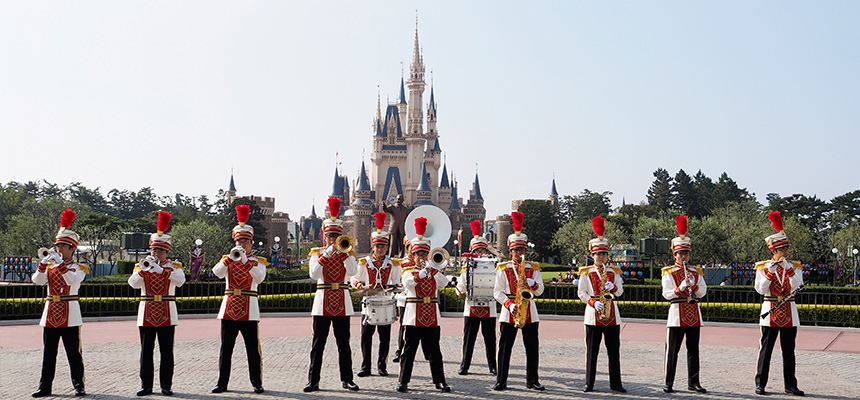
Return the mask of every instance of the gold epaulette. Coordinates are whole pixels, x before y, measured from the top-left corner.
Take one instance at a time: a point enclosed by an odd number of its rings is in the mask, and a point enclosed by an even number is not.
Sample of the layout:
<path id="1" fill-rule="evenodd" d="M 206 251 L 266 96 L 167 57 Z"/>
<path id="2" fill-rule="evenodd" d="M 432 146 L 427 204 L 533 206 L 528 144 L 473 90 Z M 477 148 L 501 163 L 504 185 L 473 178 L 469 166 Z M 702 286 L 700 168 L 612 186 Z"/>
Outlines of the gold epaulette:
<path id="1" fill-rule="evenodd" d="M 661 276 L 665 276 L 667 274 L 671 274 L 674 267 L 674 265 L 670 265 L 672 266 L 663 267 L 661 270 Z"/>
<path id="2" fill-rule="evenodd" d="M 322 248 L 320 247 L 315 247 L 311 249 L 308 256 L 309 257 L 313 257 L 314 255 L 318 255 L 321 251 Z"/>
<path id="3" fill-rule="evenodd" d="M 413 267 L 411 266 L 407 266 L 401 270 L 401 276 L 408 273 L 412 273 L 413 269 Z"/>
<path id="4" fill-rule="evenodd" d="M 760 270 L 765 269 L 765 265 L 771 261 L 769 260 L 764 260 L 766 261 L 761 261 L 756 263 L 755 265 L 755 269 L 758 270 Z"/>
<path id="5" fill-rule="evenodd" d="M 537 262 L 529 262 L 529 263 L 533 270 L 537 271 L 535 272 L 540 272 L 541 270 L 540 264 Z"/>
<path id="6" fill-rule="evenodd" d="M 468 267 L 465 266 L 461 268 L 459 272 L 460 274 L 467 273 L 467 271 Z"/>
<path id="7" fill-rule="evenodd" d="M 178 269 L 183 271 L 184 273 L 184 269 L 182 263 L 174 261 L 173 263 L 172 261 L 172 266 L 174 269 Z"/>
<path id="8" fill-rule="evenodd" d="M 578 271 L 578 275 L 581 277 L 584 274 L 588 274 L 588 270 L 592 267 L 588 266 L 583 266 L 585 267 L 580 267 Z"/>
<path id="9" fill-rule="evenodd" d="M 363 266 L 367 265 L 367 260 L 366 258 L 362 258 L 358 260 L 358 264 L 359 266 Z"/>
<path id="10" fill-rule="evenodd" d="M 697 266 L 698 267 L 695 267 L 696 272 L 700 275 L 704 276 L 704 272 L 702 268 Z"/>
<path id="11" fill-rule="evenodd" d="M 224 255 L 224 257 L 223 255 L 219 261 L 219 263 L 224 263 L 226 259 L 227 260 L 229 259 L 228 255 Z"/>
<path id="12" fill-rule="evenodd" d="M 83 271 L 86 273 L 84 274 L 88 274 L 90 273 L 89 268 L 90 267 L 86 264 L 78 264 L 76 263 L 79 268 Z"/>
<path id="13" fill-rule="evenodd" d="M 133 274 L 139 271 L 140 269 L 139 263 L 136 263 L 133 270 Z"/>
<path id="14" fill-rule="evenodd" d="M 507 267 L 508 262 L 500 262 L 496 264 L 498 265 L 497 266 L 496 271 L 503 270 Z"/>
<path id="15" fill-rule="evenodd" d="M 620 275 L 624 273 L 623 272 L 621 268 L 622 267 L 615 266 L 611 267 L 613 271 L 616 275 Z"/>
<path id="16" fill-rule="evenodd" d="M 258 257 L 260 256 L 256 257 L 258 264 L 261 264 L 267 267 L 270 265 L 268 261 L 265 257 Z"/>
<path id="17" fill-rule="evenodd" d="M 394 267 L 400 267 L 402 263 L 402 260 L 397 258 L 390 258 L 391 262 Z"/>
<path id="18" fill-rule="evenodd" d="M 798 261 L 792 261 L 789 261 L 793 266 L 795 270 L 802 270 L 802 263 Z"/>

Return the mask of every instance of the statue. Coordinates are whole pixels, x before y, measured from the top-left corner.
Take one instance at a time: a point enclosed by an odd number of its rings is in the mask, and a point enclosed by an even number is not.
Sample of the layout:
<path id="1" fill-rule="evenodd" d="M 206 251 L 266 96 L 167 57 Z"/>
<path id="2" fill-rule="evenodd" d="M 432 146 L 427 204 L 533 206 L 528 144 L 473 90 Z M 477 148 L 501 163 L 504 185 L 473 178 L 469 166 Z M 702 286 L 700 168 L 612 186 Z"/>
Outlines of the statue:
<path id="1" fill-rule="evenodd" d="M 383 202 L 383 211 L 391 216 L 392 220 L 390 231 L 391 236 L 390 243 L 390 257 L 394 257 L 401 258 L 405 256 L 404 249 L 403 240 L 405 236 L 405 231 L 404 227 L 405 221 L 411 209 L 403 204 L 405 198 L 401 195 L 397 195 L 396 204 L 389 206 Z"/>

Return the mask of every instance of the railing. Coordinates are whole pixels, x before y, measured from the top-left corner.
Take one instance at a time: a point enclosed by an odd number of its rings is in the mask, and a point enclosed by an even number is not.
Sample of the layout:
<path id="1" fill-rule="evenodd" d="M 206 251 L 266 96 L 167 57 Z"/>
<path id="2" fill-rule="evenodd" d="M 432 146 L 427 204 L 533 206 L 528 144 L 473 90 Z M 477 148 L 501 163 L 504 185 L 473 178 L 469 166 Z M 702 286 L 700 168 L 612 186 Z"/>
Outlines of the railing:
<path id="1" fill-rule="evenodd" d="M 807 287 L 796 299 L 802 325 L 811 325 L 860 327 L 860 290 L 853 288 L 823 288 Z M 755 292 L 751 286 L 710 287 L 707 294 L 700 303 L 704 321 L 758 323 L 761 311 L 762 296 Z M 137 314 L 140 292 L 123 283 L 88 284 L 84 282 L 80 289 L 82 316 L 91 317 Z M 260 307 L 262 312 L 309 312 L 312 306 L 315 289 L 315 282 L 264 282 L 258 286 Z M 0 319 L 39 319 L 42 313 L 46 287 L 29 284 L 0 285 Z M 663 297 L 661 287 L 642 285 L 625 285 L 623 295 L 616 300 L 623 318 L 665 319 L 670 305 Z M 225 290 L 224 281 L 216 282 L 188 282 L 177 290 L 177 306 L 180 314 L 218 313 Z M 536 299 L 539 311 L 544 314 L 569 315 L 583 315 L 586 306 L 578 297 L 577 286 L 547 284 L 544 293 Z M 462 312 L 463 300 L 459 299 L 451 287 L 441 290 L 439 303 L 443 312 Z M 360 298 L 352 298 L 356 312 L 360 311 Z"/>

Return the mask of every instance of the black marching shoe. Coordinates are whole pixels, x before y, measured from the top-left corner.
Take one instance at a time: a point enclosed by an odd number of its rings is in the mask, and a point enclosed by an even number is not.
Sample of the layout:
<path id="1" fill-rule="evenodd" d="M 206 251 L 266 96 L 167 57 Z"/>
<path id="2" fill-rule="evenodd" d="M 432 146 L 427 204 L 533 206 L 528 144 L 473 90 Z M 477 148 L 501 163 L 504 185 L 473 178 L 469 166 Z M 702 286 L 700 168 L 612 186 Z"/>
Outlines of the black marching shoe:
<path id="1" fill-rule="evenodd" d="M 144 396 L 152 394 L 152 389 L 147 389 L 143 388 L 136 392 L 137 397 L 138 396 Z"/>
<path id="2" fill-rule="evenodd" d="M 458 374 L 461 375 L 467 375 L 468 373 L 468 369 L 462 368 L 461 367 L 458 371 Z"/>
<path id="3" fill-rule="evenodd" d="M 39 388 L 37 391 L 32 393 L 32 397 L 37 398 L 48 396 L 52 395 L 52 390 L 50 389 Z"/>
<path id="4" fill-rule="evenodd" d="M 489 369 L 489 373 L 493 375 L 496 375 L 497 373 L 497 369 L 494 367 L 490 367 Z"/>
<path id="5" fill-rule="evenodd" d="M 400 357 L 401 355 L 399 351 L 398 350 L 395 354 L 395 355 L 392 360 L 392 362 L 397 363 L 401 362 L 400 361 Z"/>
<path id="6" fill-rule="evenodd" d="M 537 382 L 533 382 L 535 383 L 527 383 L 527 388 L 536 390 L 541 391 L 545 390 L 545 387 L 541 384 Z"/>
<path id="7" fill-rule="evenodd" d="M 171 389 L 167 389 L 163 388 L 161 390 L 162 395 L 167 396 L 171 396 L 173 395 L 173 391 Z"/>
<path id="8" fill-rule="evenodd" d="M 303 392 L 311 392 L 318 391 L 319 389 L 319 387 L 318 383 L 310 383 L 310 382 L 303 388 Z"/>
<path id="9" fill-rule="evenodd" d="M 405 393 L 407 390 L 407 383 L 399 382 L 397 386 L 396 387 L 396 391 L 398 392 Z"/>
<path id="10" fill-rule="evenodd" d="M 357 391 L 359 390 L 359 386 L 352 381 L 342 381 L 342 387 L 349 390 L 353 391 Z"/>
<path id="11" fill-rule="evenodd" d="M 805 394 L 803 391 L 796 387 L 788 387 L 790 388 L 785 388 L 785 393 L 791 394 L 797 396 L 805 396 Z"/>
<path id="12" fill-rule="evenodd" d="M 584 385 L 582 389 L 583 392 L 592 392 L 594 390 L 592 385 Z"/>
<path id="13" fill-rule="evenodd" d="M 211 391 L 211 393 L 222 393 L 227 391 L 227 387 L 225 386 L 220 386 L 216 385 Z"/>
<path id="14" fill-rule="evenodd" d="M 356 375 L 359 377 L 365 377 L 371 375 L 371 374 L 370 370 L 360 370 Z"/>
<path id="15" fill-rule="evenodd" d="M 387 369 L 383 368 L 379 368 L 378 372 L 379 376 L 387 376 L 389 375 L 387 371 Z"/>
<path id="16" fill-rule="evenodd" d="M 497 382 L 493 387 L 493 390 L 498 391 L 502 391 L 507 389 L 507 387 L 506 383 Z"/>
<path id="17" fill-rule="evenodd" d="M 701 393 L 707 393 L 707 390 L 697 383 L 698 384 L 689 385 L 688 388 L 689 390 L 694 391 Z"/>
<path id="18" fill-rule="evenodd" d="M 256 385 L 258 386 L 253 386 L 254 392 L 258 394 L 263 393 L 265 392 L 264 387 L 263 389 L 262 385 Z"/>
<path id="19" fill-rule="evenodd" d="M 662 388 L 663 392 L 666 393 L 673 393 L 674 391 L 672 386 L 668 385 L 664 385 Z"/>
<path id="20" fill-rule="evenodd" d="M 610 389 L 614 391 L 622 393 L 626 393 L 627 391 L 623 386 L 619 385 L 617 386 L 610 386 Z"/>
<path id="21" fill-rule="evenodd" d="M 764 388 L 764 387 L 759 386 L 755 388 L 755 393 L 759 395 L 765 395 L 767 394 Z"/>
<path id="22" fill-rule="evenodd" d="M 440 382 L 435 384 L 435 387 L 442 392 L 450 392 L 451 390 L 449 386 L 448 386 L 446 382 Z"/>
<path id="23" fill-rule="evenodd" d="M 85 391 L 83 387 L 76 387 L 75 390 L 75 396 L 86 396 L 87 393 Z"/>

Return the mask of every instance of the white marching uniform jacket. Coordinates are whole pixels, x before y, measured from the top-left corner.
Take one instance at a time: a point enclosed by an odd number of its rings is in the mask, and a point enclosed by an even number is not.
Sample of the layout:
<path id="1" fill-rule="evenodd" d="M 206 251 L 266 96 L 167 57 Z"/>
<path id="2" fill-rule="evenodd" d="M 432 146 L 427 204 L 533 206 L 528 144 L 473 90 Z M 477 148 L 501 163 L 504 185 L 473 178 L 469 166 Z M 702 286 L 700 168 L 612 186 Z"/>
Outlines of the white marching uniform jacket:
<path id="1" fill-rule="evenodd" d="M 181 286 L 186 282 L 186 277 L 181 264 L 168 260 L 164 264 L 160 265 L 165 271 L 169 271 L 166 288 L 153 288 L 152 281 L 148 285 L 146 281 L 151 281 L 157 278 L 155 275 L 160 275 L 150 271 L 146 272 L 140 270 L 139 265 L 136 266 L 132 274 L 128 280 L 128 283 L 132 288 L 141 290 L 140 296 L 166 295 L 174 297 L 176 288 Z M 151 324 L 144 324 L 145 320 L 149 321 L 154 317 L 151 315 L 147 315 L 147 301 L 142 300 L 139 305 L 137 323 L 139 327 Z M 167 301 L 169 308 L 170 325 L 178 325 L 178 313 L 175 301 Z M 153 293 L 149 293 L 147 286 L 153 290 Z"/>
<path id="2" fill-rule="evenodd" d="M 326 271 L 322 261 L 328 257 L 334 257 L 339 253 L 330 246 L 327 249 L 319 248 L 312 249 L 309 264 L 309 277 L 316 280 L 318 285 L 329 284 L 338 284 L 338 289 L 317 289 L 315 293 L 314 301 L 311 312 L 311 316 L 352 316 L 354 311 L 352 301 L 348 291 L 350 277 L 355 276 L 358 272 L 358 263 L 354 252 L 350 251 L 349 255 L 343 261 L 344 275 L 336 282 L 332 282 L 326 277 L 326 273 L 331 273 L 331 271 Z M 339 305 L 327 304 L 325 300 L 326 295 L 326 291 L 340 290 L 342 294 L 337 296 L 342 297 L 343 307 Z"/>
<path id="3" fill-rule="evenodd" d="M 438 302 L 439 289 L 446 287 L 450 281 L 442 271 L 431 268 L 432 276 L 428 276 L 422 279 L 417 278 L 422 268 L 413 267 L 415 268 L 405 271 L 401 277 L 402 282 L 407 299 L 418 297 L 437 297 L 437 302 L 432 306 L 435 306 L 435 318 L 430 314 L 425 314 L 418 318 L 419 304 L 407 300 L 405 306 L 404 315 L 401 323 L 405 326 L 430 327 L 439 326 L 441 319 L 441 314 Z M 422 292 L 423 288 L 419 288 L 419 283 L 432 281 L 434 288 L 426 293 Z M 425 312 L 426 304 L 421 304 L 420 308 Z"/>
<path id="4" fill-rule="evenodd" d="M 466 284 L 467 276 L 466 267 L 464 267 L 457 282 L 457 286 L 456 287 L 459 293 L 466 295 L 465 299 L 463 315 L 465 317 L 496 318 L 498 315 L 496 303 L 491 301 L 487 302 L 488 306 L 484 307 L 477 306 L 468 296 Z M 483 310 L 488 308 L 488 311 Z"/>
<path id="5" fill-rule="evenodd" d="M 254 266 L 247 270 L 236 268 L 228 268 L 227 264 L 232 262 L 227 256 L 223 256 L 221 260 L 212 269 L 213 274 L 220 278 L 226 278 L 226 291 L 239 290 L 248 290 L 256 292 L 259 284 L 266 278 L 266 259 L 261 257 L 249 257 L 249 262 L 256 261 Z M 260 321 L 260 311 L 257 296 L 237 296 L 225 294 L 217 318 L 238 321 Z"/>
<path id="6" fill-rule="evenodd" d="M 499 317 L 499 322 L 513 323 L 510 311 L 506 305 L 514 299 L 507 296 L 517 294 L 512 290 L 509 283 L 508 274 L 512 274 L 514 279 L 520 279 L 516 272 L 516 264 L 512 261 L 502 262 L 497 264 L 494 291 L 494 297 L 498 303 L 502 305 Z M 531 278 L 535 281 L 535 285 L 530 289 L 535 297 L 541 296 L 545 288 L 538 263 L 526 262 L 525 272 L 526 278 Z M 528 301 L 529 305 L 528 317 L 526 323 L 540 322 L 537 307 L 533 299 Z"/>
<path id="7" fill-rule="evenodd" d="M 78 296 L 80 285 L 87 275 L 87 266 L 72 262 L 66 265 L 67 271 L 61 275 L 57 269 L 59 265 L 51 263 L 47 265 L 44 273 L 38 270 L 33 273 L 31 279 L 34 284 L 41 285 L 48 285 L 48 298 L 53 295 L 70 296 Z M 55 303 L 51 301 L 46 301 L 40 321 L 40 325 L 44 327 L 73 327 L 82 325 L 80 303 L 76 300 Z M 61 304 L 67 304 L 67 308 Z M 58 307 L 52 304 L 60 305 Z"/>
<path id="8" fill-rule="evenodd" d="M 688 265 L 686 274 L 682 266 L 674 265 L 672 266 L 663 268 L 662 281 L 662 294 L 664 298 L 670 301 L 677 299 L 689 299 L 689 288 L 682 292 L 678 289 L 680 285 L 677 281 L 683 281 L 688 274 L 694 282 L 693 289 L 693 298 L 697 300 L 705 296 L 707 291 L 707 287 L 702 270 L 692 267 Z M 690 303 L 680 304 L 676 302 L 670 304 L 667 320 L 667 327 L 686 327 L 701 326 L 702 316 L 700 306 L 696 303 Z M 682 306 L 684 308 L 685 314 L 682 322 L 681 313 Z M 690 315 L 686 313 L 693 313 L 694 311 L 695 315 Z"/>
<path id="9" fill-rule="evenodd" d="M 578 297 L 586 304 L 583 321 L 584 325 L 601 326 L 621 325 L 621 321 L 619 309 L 616 301 L 613 301 L 612 319 L 607 323 L 599 323 L 596 317 L 597 311 L 594 306 L 595 301 L 591 301 L 593 296 L 600 294 L 604 288 L 594 288 L 600 282 L 598 269 L 594 266 L 580 268 L 579 275 Z M 608 268 L 607 275 L 607 281 L 612 281 L 615 287 L 611 292 L 617 297 L 623 295 L 623 280 L 621 277 L 621 271 L 618 267 L 605 266 Z"/>
<path id="10" fill-rule="evenodd" d="M 802 271 L 802 264 L 797 261 L 784 260 L 774 265 L 769 260 L 756 263 L 755 291 L 765 296 L 761 309 L 762 314 L 770 310 L 779 301 L 775 299 L 769 300 L 767 298 L 779 298 L 786 295 L 803 284 Z M 770 313 L 766 318 L 759 318 L 761 326 L 776 327 L 796 327 L 800 325 L 800 321 L 796 303 L 792 301 L 785 304 L 775 311 Z M 782 274 L 778 274 L 777 268 L 780 263 L 783 268 Z M 781 293 L 776 290 L 782 289 Z"/>

